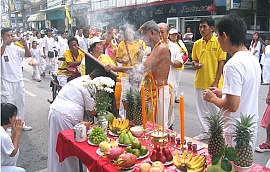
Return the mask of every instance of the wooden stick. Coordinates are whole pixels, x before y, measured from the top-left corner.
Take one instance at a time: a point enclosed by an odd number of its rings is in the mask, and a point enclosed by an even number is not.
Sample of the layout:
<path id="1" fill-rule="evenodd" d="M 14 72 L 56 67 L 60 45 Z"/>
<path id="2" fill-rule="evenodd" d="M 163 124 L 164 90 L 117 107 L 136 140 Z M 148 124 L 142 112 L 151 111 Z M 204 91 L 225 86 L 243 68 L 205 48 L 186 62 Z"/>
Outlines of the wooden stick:
<path id="1" fill-rule="evenodd" d="M 85 54 L 94 60 L 101 66 L 105 69 L 104 63 L 103 65 L 100 61 L 99 61 L 92 55 L 89 53 L 85 51 L 81 48 L 78 46 L 76 47 L 83 52 Z M 111 70 L 109 72 L 115 76 L 117 76 L 119 75 L 115 72 Z"/>

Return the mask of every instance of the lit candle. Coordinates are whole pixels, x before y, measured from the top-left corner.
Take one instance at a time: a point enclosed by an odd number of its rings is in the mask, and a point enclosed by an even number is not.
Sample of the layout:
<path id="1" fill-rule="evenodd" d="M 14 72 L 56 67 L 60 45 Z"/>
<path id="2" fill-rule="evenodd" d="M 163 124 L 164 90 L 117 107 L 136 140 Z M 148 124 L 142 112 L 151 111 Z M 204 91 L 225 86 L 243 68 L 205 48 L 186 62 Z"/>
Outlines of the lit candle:
<path id="1" fill-rule="evenodd" d="M 145 97 L 144 86 L 142 86 L 141 89 L 141 97 L 142 111 L 142 119 L 143 127 L 146 128 L 146 120 L 145 105 Z"/>
<path id="2" fill-rule="evenodd" d="M 181 142 L 184 143 L 184 136 L 185 138 L 184 129 L 184 98 L 183 93 L 182 91 L 180 98 L 179 110 L 180 112 L 180 128 L 181 138 Z"/>

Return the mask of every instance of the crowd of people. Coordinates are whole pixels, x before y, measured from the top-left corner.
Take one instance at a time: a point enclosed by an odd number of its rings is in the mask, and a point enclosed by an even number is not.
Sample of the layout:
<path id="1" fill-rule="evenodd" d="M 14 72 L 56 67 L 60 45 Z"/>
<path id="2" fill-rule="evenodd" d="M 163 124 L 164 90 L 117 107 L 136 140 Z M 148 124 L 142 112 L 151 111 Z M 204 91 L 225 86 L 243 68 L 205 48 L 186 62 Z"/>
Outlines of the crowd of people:
<path id="1" fill-rule="evenodd" d="M 173 130 L 174 112 L 174 104 L 179 102 L 181 76 L 185 63 L 184 57 L 189 53 L 184 42 L 194 40 L 194 36 L 189 27 L 183 36 L 171 25 L 164 23 L 157 23 L 153 21 L 147 21 L 137 30 L 131 25 L 127 24 L 120 27 L 119 30 L 108 24 L 106 32 L 102 34 L 92 34 L 93 30 L 79 28 L 76 35 L 67 38 L 67 32 L 59 32 L 58 36 L 54 34 L 52 29 L 47 29 L 45 38 L 41 38 L 41 33 L 33 30 L 32 35 L 20 36 L 19 33 L 13 34 L 10 28 L 1 29 L 2 44 L 1 49 L 1 100 L 4 104 L 1 104 L 1 130 L 2 152 L 7 158 L 2 159 L 1 167 L 4 172 L 3 166 L 11 166 L 15 168 L 18 154 L 18 143 L 21 130 L 28 130 L 32 129 L 24 124 L 24 90 L 22 70 L 22 59 L 28 57 L 36 63 L 30 63 L 33 67 L 33 79 L 40 83 L 41 78 L 52 72 L 56 72 L 59 84 L 62 88 L 56 98 L 50 106 L 49 119 L 49 132 L 48 169 L 51 172 L 68 171 L 77 171 L 77 159 L 73 157 L 67 159 L 59 164 L 57 152 L 55 152 L 57 135 L 62 130 L 71 129 L 82 120 L 85 113 L 93 117 L 97 114 L 94 110 L 94 100 L 81 82 L 86 78 L 94 78 L 103 74 L 98 70 L 88 72 L 90 56 L 103 64 L 106 71 L 114 71 L 118 73 L 118 81 L 122 85 L 119 108 L 115 115 L 122 118 L 126 118 L 125 104 L 127 100 L 126 93 L 129 89 L 139 90 L 142 83 L 146 83 L 145 78 L 152 78 L 151 88 L 157 88 L 156 95 L 157 100 L 156 111 L 159 124 Z M 259 116 L 258 111 L 258 95 L 261 82 L 261 63 L 262 67 L 262 84 L 270 84 L 270 45 L 261 45 L 258 33 L 254 33 L 249 49 L 245 47 L 246 25 L 242 19 L 236 15 L 230 14 L 225 16 L 216 24 L 213 18 L 202 18 L 198 28 L 202 38 L 196 41 L 192 49 L 192 66 L 197 72 L 194 80 L 195 94 L 195 101 L 198 117 L 201 123 L 201 133 L 193 138 L 197 140 L 209 139 L 209 133 L 205 118 L 209 113 L 215 114 L 222 109 L 226 117 L 240 118 L 240 112 L 245 115 L 256 114 L 253 119 L 256 124 L 254 128 L 255 136 L 252 143 L 255 151 L 256 140 Z M 225 134 L 226 142 L 230 145 L 234 145 L 232 138 L 234 130 L 231 126 L 232 122 L 228 120 L 225 124 Z M 259 146 L 256 150 L 270 151 L 269 132 L 270 120 L 269 123 L 266 142 Z M 71 78 L 73 74 L 67 68 L 77 68 L 83 76 L 76 78 Z M 57 59 L 61 57 L 65 59 L 59 67 Z M 232 56 L 225 65 L 226 53 Z M 147 117 L 153 120 L 154 112 Z M 15 157 L 9 164 L 8 157 Z M 269 36 L 265 42 L 270 44 Z M 266 101 L 269 105 L 269 93 Z M 213 35 L 215 27 L 217 36 Z M 19 167 L 17 171 L 24 171 Z M 262 56 L 259 55 L 262 48 Z M 229 22 L 230 27 L 226 27 Z"/>

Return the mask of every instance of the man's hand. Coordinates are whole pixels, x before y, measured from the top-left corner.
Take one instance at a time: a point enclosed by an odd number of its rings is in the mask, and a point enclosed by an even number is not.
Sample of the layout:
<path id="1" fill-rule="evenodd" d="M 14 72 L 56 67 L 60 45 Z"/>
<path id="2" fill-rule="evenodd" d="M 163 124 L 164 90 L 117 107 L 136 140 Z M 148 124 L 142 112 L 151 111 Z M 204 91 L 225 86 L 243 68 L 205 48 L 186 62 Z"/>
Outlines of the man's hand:
<path id="1" fill-rule="evenodd" d="M 214 98 L 216 98 L 217 97 L 214 92 L 209 89 L 205 89 L 203 95 L 203 99 L 208 102 L 212 102 Z"/>
<path id="2" fill-rule="evenodd" d="M 216 87 L 209 87 L 208 89 L 212 91 L 217 97 L 222 98 L 222 90 L 221 90 Z"/>

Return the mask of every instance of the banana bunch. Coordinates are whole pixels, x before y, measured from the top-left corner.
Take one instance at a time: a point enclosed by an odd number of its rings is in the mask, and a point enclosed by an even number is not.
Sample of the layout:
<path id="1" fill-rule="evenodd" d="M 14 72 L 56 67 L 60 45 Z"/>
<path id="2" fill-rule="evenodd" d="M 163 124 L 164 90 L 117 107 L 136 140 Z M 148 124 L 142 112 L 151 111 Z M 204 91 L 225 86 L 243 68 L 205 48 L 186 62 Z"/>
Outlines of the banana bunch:
<path id="1" fill-rule="evenodd" d="M 122 132 L 122 131 L 126 130 L 124 131 L 128 132 L 130 127 L 129 126 L 129 120 L 125 118 L 125 119 L 118 118 L 114 117 L 114 120 L 113 118 L 112 122 L 109 123 L 109 127 L 110 131 L 111 131 L 116 134 L 120 135 Z"/>
<path id="2" fill-rule="evenodd" d="M 203 172 L 205 168 L 206 160 L 205 156 L 201 155 L 198 155 L 194 156 L 193 152 L 189 153 L 188 151 L 184 151 L 182 154 L 182 155 L 178 153 L 173 157 L 173 162 L 176 167 L 177 168 L 183 171 L 192 172 Z"/>

